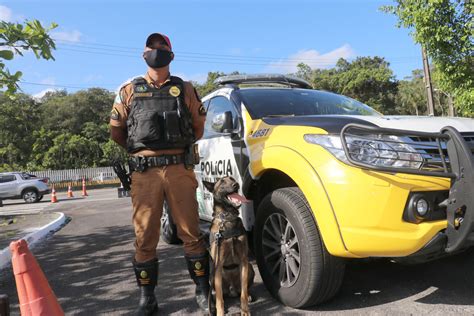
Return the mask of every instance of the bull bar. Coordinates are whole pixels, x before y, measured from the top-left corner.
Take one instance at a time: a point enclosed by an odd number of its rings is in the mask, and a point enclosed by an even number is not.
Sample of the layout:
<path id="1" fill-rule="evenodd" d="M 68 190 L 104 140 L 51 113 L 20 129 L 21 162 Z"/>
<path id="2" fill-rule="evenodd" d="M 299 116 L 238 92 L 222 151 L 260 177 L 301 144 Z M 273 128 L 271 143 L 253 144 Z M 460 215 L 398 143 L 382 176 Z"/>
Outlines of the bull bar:
<path id="1" fill-rule="evenodd" d="M 375 127 L 357 124 L 348 124 L 342 130 L 340 136 L 343 149 L 350 165 L 365 169 L 391 173 L 403 173 L 427 176 L 444 177 L 452 179 L 448 198 L 441 203 L 447 206 L 446 210 L 448 225 L 445 232 L 447 239 L 445 251 L 451 253 L 469 246 L 469 242 L 474 241 L 469 239 L 474 227 L 474 158 L 471 150 L 461 134 L 454 127 L 448 126 L 441 129 L 439 133 L 431 133 Z M 382 136 L 397 136 L 396 140 L 384 138 L 384 142 L 401 144 L 413 146 L 414 142 L 409 140 L 416 138 L 429 140 L 429 144 L 423 143 L 421 151 L 425 157 L 436 157 L 438 167 L 428 164 L 424 157 L 419 169 L 373 165 L 354 159 L 354 154 L 348 144 L 348 137 L 356 137 L 360 139 L 377 141 L 372 135 Z M 429 149 L 431 155 L 425 154 Z M 389 159 L 378 157 L 378 159 Z"/>

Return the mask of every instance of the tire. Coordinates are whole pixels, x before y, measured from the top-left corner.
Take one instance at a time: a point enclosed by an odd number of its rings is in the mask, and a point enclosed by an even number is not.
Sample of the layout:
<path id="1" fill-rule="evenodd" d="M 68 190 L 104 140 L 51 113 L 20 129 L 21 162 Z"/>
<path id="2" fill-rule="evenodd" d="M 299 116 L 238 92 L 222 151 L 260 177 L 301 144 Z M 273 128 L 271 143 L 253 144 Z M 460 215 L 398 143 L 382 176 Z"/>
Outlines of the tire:
<path id="1" fill-rule="evenodd" d="M 329 254 L 322 240 L 315 220 L 309 205 L 301 190 L 296 187 L 277 189 L 266 196 L 259 205 L 255 224 L 254 239 L 256 258 L 259 270 L 266 287 L 271 294 L 285 305 L 295 308 L 302 308 L 322 303 L 334 297 L 340 289 L 344 275 L 345 263 L 342 258 L 335 257 Z"/>
<path id="2" fill-rule="evenodd" d="M 35 203 L 39 201 L 39 196 L 37 191 L 33 189 L 27 189 L 22 193 L 22 197 L 26 203 Z"/>
<path id="3" fill-rule="evenodd" d="M 38 201 L 41 201 L 42 200 L 44 196 L 42 195 L 41 195 L 38 197 Z"/>
<path id="4" fill-rule="evenodd" d="M 163 212 L 161 220 L 161 234 L 162 240 L 166 242 L 168 244 L 180 244 L 183 242 L 178 238 L 177 234 L 177 230 L 176 226 L 173 222 L 172 218 L 170 214 L 169 207 L 166 201 L 165 200 L 163 207 Z"/>

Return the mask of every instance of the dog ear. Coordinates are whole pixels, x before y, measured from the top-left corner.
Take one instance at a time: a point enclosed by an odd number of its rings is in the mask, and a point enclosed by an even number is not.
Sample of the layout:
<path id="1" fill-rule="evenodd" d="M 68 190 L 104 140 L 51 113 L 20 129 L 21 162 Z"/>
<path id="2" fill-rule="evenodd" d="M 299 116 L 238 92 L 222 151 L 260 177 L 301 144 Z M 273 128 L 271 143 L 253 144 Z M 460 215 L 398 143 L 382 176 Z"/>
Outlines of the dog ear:
<path id="1" fill-rule="evenodd" d="M 202 182 L 203 184 L 209 192 L 213 193 L 214 192 L 214 188 L 216 183 L 213 183 L 206 181 L 203 180 Z"/>

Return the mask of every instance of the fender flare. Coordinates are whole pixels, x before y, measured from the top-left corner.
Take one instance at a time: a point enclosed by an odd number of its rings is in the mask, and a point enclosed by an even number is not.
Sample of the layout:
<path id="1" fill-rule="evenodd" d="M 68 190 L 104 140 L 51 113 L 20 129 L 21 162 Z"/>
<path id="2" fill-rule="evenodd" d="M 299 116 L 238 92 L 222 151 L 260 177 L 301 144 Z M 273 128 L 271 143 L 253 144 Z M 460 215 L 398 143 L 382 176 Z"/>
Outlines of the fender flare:
<path id="1" fill-rule="evenodd" d="M 329 253 L 335 256 L 350 257 L 357 257 L 356 255 L 349 253 L 345 245 L 336 216 L 329 197 L 322 181 L 317 172 L 308 160 L 293 149 L 283 146 L 266 147 L 259 159 L 253 161 L 251 166 L 252 170 L 252 174 L 256 175 L 257 180 L 267 169 L 276 169 L 284 173 L 294 181 L 304 194 L 310 206 L 318 228 L 325 245 Z"/>

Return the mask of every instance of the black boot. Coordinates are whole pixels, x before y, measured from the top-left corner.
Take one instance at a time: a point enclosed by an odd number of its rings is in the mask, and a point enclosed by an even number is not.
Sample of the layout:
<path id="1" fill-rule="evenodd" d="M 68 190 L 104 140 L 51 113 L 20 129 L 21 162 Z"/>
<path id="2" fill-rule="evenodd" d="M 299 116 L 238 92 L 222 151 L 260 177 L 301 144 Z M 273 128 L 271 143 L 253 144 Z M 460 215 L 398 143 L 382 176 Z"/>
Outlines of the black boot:
<path id="1" fill-rule="evenodd" d="M 154 290 L 157 283 L 158 273 L 158 259 L 153 259 L 144 263 L 139 263 L 134 260 L 133 264 L 138 286 L 139 286 L 141 292 L 140 297 L 139 305 L 135 312 L 136 315 L 143 316 L 153 315 L 157 312 L 158 308 L 156 299 L 154 294 Z"/>
<path id="2" fill-rule="evenodd" d="M 195 296 L 196 294 L 196 301 L 200 308 L 205 312 L 209 312 L 208 300 L 209 296 L 210 287 L 209 282 L 209 257 L 207 253 L 201 255 L 195 256 L 185 256 L 189 273 L 191 277 L 196 285 Z"/>

